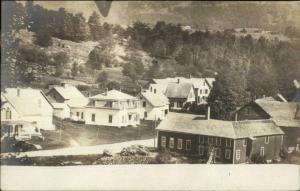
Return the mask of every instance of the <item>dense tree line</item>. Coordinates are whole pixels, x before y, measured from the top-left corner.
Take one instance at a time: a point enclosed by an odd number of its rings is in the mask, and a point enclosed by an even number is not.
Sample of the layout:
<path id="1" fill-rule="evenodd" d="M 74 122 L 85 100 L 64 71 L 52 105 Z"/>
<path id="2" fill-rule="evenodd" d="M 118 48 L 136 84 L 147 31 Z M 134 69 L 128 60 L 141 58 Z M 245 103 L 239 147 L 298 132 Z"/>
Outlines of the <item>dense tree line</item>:
<path id="1" fill-rule="evenodd" d="M 225 119 L 229 118 L 228 114 L 237 108 L 250 100 L 265 96 L 272 96 L 280 92 L 288 98 L 291 92 L 294 91 L 292 81 L 300 78 L 300 45 L 299 41 L 283 41 L 275 40 L 271 41 L 262 37 L 256 40 L 249 35 L 242 37 L 236 37 L 232 30 L 219 31 L 215 32 L 203 31 L 197 31 L 190 34 L 182 30 L 179 25 L 169 24 L 162 22 L 158 22 L 153 27 L 149 27 L 146 23 L 137 22 L 127 31 L 135 42 L 138 42 L 133 45 L 139 47 L 148 52 L 157 59 L 176 60 L 171 63 L 174 72 L 178 74 L 185 72 L 186 77 L 190 73 L 208 77 L 213 77 L 217 72 L 217 80 L 208 101 L 212 105 L 215 116 Z M 162 74 L 160 77 L 167 73 L 165 62 L 154 63 L 162 69 L 154 71 L 149 70 L 150 76 L 156 76 Z M 292 33 L 297 33 L 292 29 L 286 29 Z"/>

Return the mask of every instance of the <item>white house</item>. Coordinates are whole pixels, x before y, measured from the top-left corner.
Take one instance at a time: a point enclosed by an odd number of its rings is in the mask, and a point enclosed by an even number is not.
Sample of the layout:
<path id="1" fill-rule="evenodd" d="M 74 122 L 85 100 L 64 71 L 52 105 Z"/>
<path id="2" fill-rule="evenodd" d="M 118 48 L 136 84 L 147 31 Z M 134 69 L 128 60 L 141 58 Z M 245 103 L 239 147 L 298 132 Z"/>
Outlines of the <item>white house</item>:
<path id="1" fill-rule="evenodd" d="M 142 91 L 139 96 L 138 96 L 141 101 L 141 105 L 140 112 L 141 119 L 148 120 L 161 120 L 165 118 L 169 111 L 169 102 L 167 97 L 163 94 L 159 93 L 155 93 L 151 92 L 148 90 L 144 91 Z"/>
<path id="2" fill-rule="evenodd" d="M 85 123 L 91 125 L 113 126 L 117 127 L 134 126 L 134 127 L 140 124 L 140 109 L 139 102 L 138 98 L 129 95 L 116 90 L 110 90 L 103 94 L 99 94 L 91 97 L 90 96 L 88 105 L 85 108 Z"/>
<path id="3" fill-rule="evenodd" d="M 1 126 L 10 126 L 9 132 L 6 133 L 19 135 L 24 134 L 27 129 L 29 133 L 33 128 L 38 134 L 39 129 L 50 130 L 54 130 L 55 128 L 52 121 L 53 117 L 53 108 L 51 104 L 42 91 L 40 90 L 28 88 L 24 89 L 18 88 L 8 88 L 3 92 L 1 92 Z"/>
<path id="4" fill-rule="evenodd" d="M 167 87 L 169 83 L 181 83 L 181 82 L 185 83 L 189 83 L 193 84 L 195 96 L 195 102 L 198 104 L 205 104 L 207 103 L 207 99 L 213 86 L 213 82 L 215 81 L 215 78 L 194 78 L 174 77 L 174 78 L 154 79 L 153 79 L 149 85 L 149 91 L 155 93 L 161 93 L 165 94 Z"/>
<path id="5" fill-rule="evenodd" d="M 84 109 L 88 102 L 88 98 L 83 95 L 75 86 L 67 84 L 63 84 L 62 86 L 54 86 L 48 91 L 47 95 L 54 107 L 54 115 L 62 119 L 69 118 L 76 121 L 84 121 Z"/>

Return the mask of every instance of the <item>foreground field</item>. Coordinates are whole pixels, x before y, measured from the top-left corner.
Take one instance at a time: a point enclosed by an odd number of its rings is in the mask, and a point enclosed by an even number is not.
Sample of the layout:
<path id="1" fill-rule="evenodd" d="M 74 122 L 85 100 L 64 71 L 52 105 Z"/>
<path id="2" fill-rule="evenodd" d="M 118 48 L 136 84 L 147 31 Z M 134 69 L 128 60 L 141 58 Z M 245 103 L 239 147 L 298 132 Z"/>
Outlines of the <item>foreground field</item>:
<path id="1" fill-rule="evenodd" d="M 60 190 L 64 189 L 69 190 L 150 190 L 243 190 L 300 190 L 299 175 L 299 165 L 202 165 L 200 164 L 194 165 L 129 165 L 100 166 L 96 165 L 90 166 L 41 167 L 15 166 L 1 166 L 1 190 Z"/>

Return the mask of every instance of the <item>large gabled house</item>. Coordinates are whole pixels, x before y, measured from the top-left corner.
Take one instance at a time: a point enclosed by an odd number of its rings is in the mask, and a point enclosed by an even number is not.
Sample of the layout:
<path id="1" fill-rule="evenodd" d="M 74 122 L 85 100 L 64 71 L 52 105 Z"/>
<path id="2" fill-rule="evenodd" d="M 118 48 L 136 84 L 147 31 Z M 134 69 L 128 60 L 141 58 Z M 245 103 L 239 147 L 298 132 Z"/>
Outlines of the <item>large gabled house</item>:
<path id="1" fill-rule="evenodd" d="M 54 107 L 54 115 L 62 119 L 69 118 L 76 121 L 84 121 L 84 109 L 88 102 L 88 98 L 83 95 L 75 86 L 67 84 L 62 84 L 62 86 L 54 86 L 49 90 L 47 94 L 46 94 L 53 105 Z"/>
<path id="2" fill-rule="evenodd" d="M 272 120 L 235 121 L 228 121 L 209 119 L 204 119 L 198 115 L 177 113 L 170 112 L 167 116 L 157 127 L 158 135 L 158 149 L 161 150 L 167 149 L 173 152 L 196 156 L 205 160 L 213 159 L 213 161 L 223 163 L 231 163 L 236 164 L 241 163 L 245 163 L 255 154 L 263 156 L 267 160 L 277 159 L 280 151 L 283 139 L 283 132 Z"/>
<path id="3" fill-rule="evenodd" d="M 176 83 L 168 83 L 165 93 L 165 95 L 169 100 L 170 106 L 169 104 L 170 110 L 180 110 L 184 108 L 187 103 L 189 103 L 191 104 L 195 102 L 195 95 L 193 86 L 191 83 L 187 83 L 181 82 L 183 83 L 174 82 Z"/>
<path id="4" fill-rule="evenodd" d="M 207 99 L 213 86 L 213 82 L 215 81 L 215 78 L 197 78 L 189 77 L 191 78 L 179 77 L 174 77 L 174 78 L 154 79 L 153 78 L 149 84 L 149 91 L 155 93 L 165 93 L 168 85 L 170 83 L 190 83 L 193 85 L 195 97 L 195 102 L 198 104 L 205 104 L 207 103 Z"/>
<path id="5" fill-rule="evenodd" d="M 153 120 L 151 121 L 158 120 L 163 120 L 168 113 L 169 111 L 169 101 L 167 97 L 164 94 L 160 93 L 155 93 L 148 91 L 150 90 L 144 90 L 146 91 L 142 91 L 138 96 L 141 102 L 140 105 L 141 105 L 140 112 L 140 118 L 146 120 Z"/>
<path id="6" fill-rule="evenodd" d="M 20 137 L 25 135 L 28 136 L 35 134 L 40 134 L 40 129 L 49 130 L 54 130 L 55 128 L 52 120 L 53 116 L 53 106 L 49 101 L 44 93 L 40 90 L 28 88 L 7 88 L 1 94 L 1 130 L 5 130 L 2 132 L 10 135 L 8 136 L 12 136 L 16 135 Z"/>
<path id="7" fill-rule="evenodd" d="M 89 102 L 85 109 L 85 123 L 91 125 L 112 126 L 116 127 L 137 126 L 140 122 L 140 100 L 137 98 L 119 91 L 115 90 L 111 90 L 101 94 L 96 95 L 89 98 Z"/>
<path id="8" fill-rule="evenodd" d="M 274 121 L 276 125 L 277 125 L 283 130 L 285 134 L 284 139 L 284 145 L 288 147 L 296 147 L 300 140 L 300 122 L 299 111 L 300 105 L 296 102 L 283 102 L 277 101 L 273 99 L 267 98 L 260 98 L 262 99 L 257 99 L 247 104 L 241 108 L 236 112 L 234 117 L 238 120 L 249 120 L 266 119 L 270 119 Z"/>

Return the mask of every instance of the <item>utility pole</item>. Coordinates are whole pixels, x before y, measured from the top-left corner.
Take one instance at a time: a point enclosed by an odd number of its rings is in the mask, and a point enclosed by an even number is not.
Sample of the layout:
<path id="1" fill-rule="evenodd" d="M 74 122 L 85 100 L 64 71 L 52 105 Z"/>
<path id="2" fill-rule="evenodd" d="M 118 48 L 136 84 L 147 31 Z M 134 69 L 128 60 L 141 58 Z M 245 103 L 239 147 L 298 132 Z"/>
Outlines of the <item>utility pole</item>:
<path id="1" fill-rule="evenodd" d="M 155 148 L 155 139 L 156 135 L 155 131 L 156 127 L 156 116 L 155 114 L 154 127 L 154 150 Z"/>

